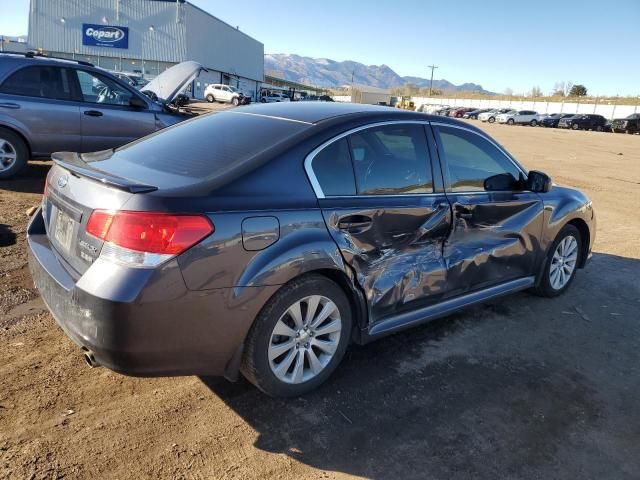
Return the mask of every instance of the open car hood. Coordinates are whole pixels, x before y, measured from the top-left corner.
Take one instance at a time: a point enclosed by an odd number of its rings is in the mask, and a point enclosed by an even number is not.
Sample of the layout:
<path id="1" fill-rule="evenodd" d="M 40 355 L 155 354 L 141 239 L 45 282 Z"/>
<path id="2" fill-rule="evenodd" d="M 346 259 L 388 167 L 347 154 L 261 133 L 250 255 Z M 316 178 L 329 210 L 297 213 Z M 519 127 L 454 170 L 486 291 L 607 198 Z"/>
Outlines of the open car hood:
<path id="1" fill-rule="evenodd" d="M 166 70 L 156 77 L 145 86 L 141 92 L 145 93 L 149 92 L 152 93 L 151 97 L 170 104 L 178 94 L 203 71 L 208 70 L 200 64 L 194 61 L 185 61 L 174 66 Z"/>

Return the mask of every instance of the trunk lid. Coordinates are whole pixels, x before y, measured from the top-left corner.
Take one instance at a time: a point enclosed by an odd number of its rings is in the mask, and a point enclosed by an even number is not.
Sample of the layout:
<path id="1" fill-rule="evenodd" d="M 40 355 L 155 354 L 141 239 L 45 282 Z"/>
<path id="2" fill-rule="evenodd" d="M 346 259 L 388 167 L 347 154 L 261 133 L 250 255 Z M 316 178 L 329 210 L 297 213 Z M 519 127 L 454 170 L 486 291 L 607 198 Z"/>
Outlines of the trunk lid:
<path id="1" fill-rule="evenodd" d="M 101 171 L 92 167 L 83 160 L 80 154 L 63 152 L 53 154 L 54 165 L 47 177 L 46 195 L 43 197 L 42 212 L 48 237 L 52 246 L 66 265 L 68 272 L 77 279 L 86 271 L 99 255 L 104 241 L 86 233 L 86 224 L 93 209 L 120 210 L 130 198 L 137 193 L 153 191 L 155 187 L 139 184 Z"/>

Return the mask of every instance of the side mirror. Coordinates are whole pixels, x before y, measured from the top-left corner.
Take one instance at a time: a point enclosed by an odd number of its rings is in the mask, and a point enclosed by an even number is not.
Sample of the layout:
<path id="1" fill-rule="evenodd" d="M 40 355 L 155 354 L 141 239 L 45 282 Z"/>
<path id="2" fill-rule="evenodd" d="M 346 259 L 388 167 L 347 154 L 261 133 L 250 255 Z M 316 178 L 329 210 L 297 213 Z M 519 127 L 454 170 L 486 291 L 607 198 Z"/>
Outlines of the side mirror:
<path id="1" fill-rule="evenodd" d="M 484 182 L 484 189 L 487 191 L 508 191 L 517 189 L 518 183 L 516 179 L 512 175 L 508 173 L 501 173 L 487 178 Z"/>
<path id="2" fill-rule="evenodd" d="M 131 97 L 129 101 L 129 106 L 136 108 L 147 108 L 147 103 L 143 100 L 136 96 L 131 96 Z"/>
<path id="3" fill-rule="evenodd" d="M 552 187 L 552 179 L 546 174 L 542 172 L 534 170 L 530 170 L 528 174 L 527 183 L 527 189 L 533 192 L 540 193 L 546 193 L 550 191 Z"/>

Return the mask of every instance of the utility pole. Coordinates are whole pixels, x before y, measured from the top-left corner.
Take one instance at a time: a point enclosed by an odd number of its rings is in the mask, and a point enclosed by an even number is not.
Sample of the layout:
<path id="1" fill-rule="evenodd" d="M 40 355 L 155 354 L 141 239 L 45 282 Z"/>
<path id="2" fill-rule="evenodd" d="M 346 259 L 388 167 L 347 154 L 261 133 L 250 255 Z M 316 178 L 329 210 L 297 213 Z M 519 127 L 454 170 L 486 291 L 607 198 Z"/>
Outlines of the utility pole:
<path id="1" fill-rule="evenodd" d="M 430 84 L 429 93 L 429 97 L 433 96 L 432 95 L 432 88 L 433 80 L 434 70 L 438 68 L 439 67 L 435 65 L 431 65 L 427 67 L 432 69 L 431 70 Z"/>

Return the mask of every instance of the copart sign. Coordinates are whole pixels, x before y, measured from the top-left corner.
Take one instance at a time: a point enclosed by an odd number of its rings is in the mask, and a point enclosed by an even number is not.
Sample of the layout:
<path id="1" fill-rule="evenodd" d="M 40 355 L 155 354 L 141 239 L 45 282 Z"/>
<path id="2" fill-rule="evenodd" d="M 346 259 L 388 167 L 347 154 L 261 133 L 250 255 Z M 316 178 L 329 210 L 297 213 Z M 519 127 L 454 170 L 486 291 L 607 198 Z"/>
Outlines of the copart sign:
<path id="1" fill-rule="evenodd" d="M 83 45 L 127 49 L 128 47 L 128 27 L 114 26 L 94 24 L 83 24 L 83 34 L 82 32 Z"/>

